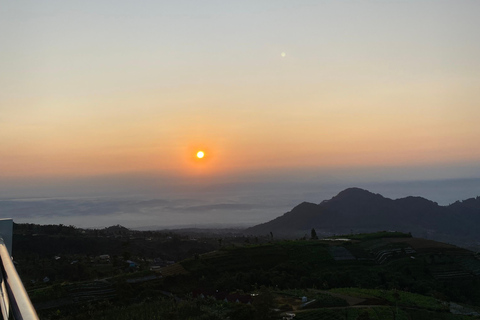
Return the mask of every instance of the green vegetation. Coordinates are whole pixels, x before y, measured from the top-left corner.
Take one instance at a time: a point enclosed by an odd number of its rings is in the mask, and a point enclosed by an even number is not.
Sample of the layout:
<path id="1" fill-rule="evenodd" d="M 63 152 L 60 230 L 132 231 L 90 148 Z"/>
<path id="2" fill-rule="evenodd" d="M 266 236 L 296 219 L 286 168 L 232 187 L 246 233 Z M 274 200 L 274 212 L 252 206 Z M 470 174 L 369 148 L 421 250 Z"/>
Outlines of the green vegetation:
<path id="1" fill-rule="evenodd" d="M 332 310 L 330 309 L 320 309 L 312 311 L 302 312 L 297 313 L 295 320 L 315 320 L 319 319 L 326 320 L 364 320 L 368 319 L 375 320 L 423 320 L 427 319 L 444 320 L 462 320 L 473 319 L 469 316 L 455 315 L 448 313 L 431 312 L 422 310 L 404 310 L 400 309 L 396 312 L 395 308 L 387 307 L 367 307 L 363 308 L 349 308 Z"/>
<path id="2" fill-rule="evenodd" d="M 344 312 L 341 310 L 319 309 L 319 310 L 300 312 L 296 314 L 295 320 L 315 320 L 319 319 L 334 320 L 341 320 L 345 319 Z"/>
<path id="3" fill-rule="evenodd" d="M 471 306 L 469 311 L 480 305 L 480 282 L 478 257 L 466 250 L 413 238 L 409 235 L 389 232 L 349 236 L 353 241 L 325 241 L 319 240 L 273 241 L 270 234 L 262 238 L 223 237 L 220 248 L 218 235 L 192 240 L 187 236 L 168 233 L 150 233 L 133 232 L 118 226 L 103 230 L 83 230 L 62 226 L 47 226 L 44 231 L 40 225 L 17 226 L 14 240 L 17 268 L 42 319 L 229 319 L 233 320 L 279 319 L 287 313 L 296 313 L 295 319 L 472 319 L 468 316 L 451 314 L 449 301 Z M 149 268 L 160 261 L 163 277 Z M 178 264 L 166 263 L 168 259 L 183 260 Z M 415 249 L 418 242 L 421 249 Z"/>
<path id="4" fill-rule="evenodd" d="M 305 309 L 326 308 L 331 307 L 343 307 L 348 306 L 348 303 L 343 299 L 332 295 L 328 293 L 317 290 L 312 289 L 296 290 L 291 290 L 275 291 L 274 293 L 279 296 L 293 297 L 299 299 L 302 297 L 308 297 L 308 302 L 302 307 Z"/>
<path id="5" fill-rule="evenodd" d="M 369 240 L 383 238 L 409 238 L 413 235 L 400 232 L 382 231 L 379 232 L 373 233 L 364 233 L 360 234 L 344 235 L 331 237 L 331 239 L 342 238 L 365 241 L 365 240 Z"/>
<path id="6" fill-rule="evenodd" d="M 369 319 L 374 320 L 409 320 L 409 313 L 400 309 L 396 314 L 394 309 L 382 307 L 364 307 L 366 308 L 335 309 L 337 310 L 321 309 L 313 311 L 298 313 L 294 320 L 313 320 L 317 319 L 334 320 L 365 320 Z"/>
<path id="7" fill-rule="evenodd" d="M 325 308 L 332 307 L 343 307 L 348 305 L 348 303 L 343 299 L 327 294 L 316 294 L 314 297 L 315 301 L 306 305 L 304 308 L 307 309 Z"/>
<path id="8" fill-rule="evenodd" d="M 405 310 L 399 309 L 398 312 L 393 308 L 387 307 L 366 307 L 364 308 L 349 308 L 332 310 L 328 309 L 320 309 L 312 311 L 300 312 L 296 314 L 295 320 L 315 320 L 319 319 L 326 320 L 364 320 L 368 319 L 375 320 L 423 320 L 427 319 L 444 320 L 469 320 L 474 319 L 470 316 L 456 315 L 449 313 L 444 313 L 432 312 L 424 310 Z"/>
<path id="9" fill-rule="evenodd" d="M 392 305 L 398 304 L 399 306 L 421 308 L 433 311 L 448 311 L 448 307 L 446 303 L 432 297 L 422 295 L 408 292 L 392 290 L 364 289 L 358 288 L 336 288 L 329 291 L 357 297 L 368 298 L 372 298 L 372 297 L 388 301 Z"/>

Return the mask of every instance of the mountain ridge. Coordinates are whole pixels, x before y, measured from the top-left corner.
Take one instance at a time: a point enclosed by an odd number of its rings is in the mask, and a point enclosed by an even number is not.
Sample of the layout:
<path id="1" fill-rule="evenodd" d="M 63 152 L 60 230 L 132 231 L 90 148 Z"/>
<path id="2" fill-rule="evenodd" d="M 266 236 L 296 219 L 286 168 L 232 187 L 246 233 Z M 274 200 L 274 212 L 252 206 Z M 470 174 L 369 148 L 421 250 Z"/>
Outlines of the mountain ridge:
<path id="1" fill-rule="evenodd" d="M 258 235 L 272 233 L 282 237 L 298 237 L 308 233 L 314 227 L 319 235 L 327 235 L 356 232 L 373 232 L 381 230 L 391 230 L 414 233 L 419 236 L 458 244 L 466 242 L 480 242 L 480 237 L 477 230 L 480 225 L 480 197 L 472 198 L 456 202 L 446 206 L 442 206 L 435 202 L 418 196 L 409 196 L 397 199 L 391 199 L 364 189 L 353 187 L 339 192 L 336 196 L 318 203 L 303 202 L 284 214 L 270 221 L 246 229 L 244 233 Z"/>

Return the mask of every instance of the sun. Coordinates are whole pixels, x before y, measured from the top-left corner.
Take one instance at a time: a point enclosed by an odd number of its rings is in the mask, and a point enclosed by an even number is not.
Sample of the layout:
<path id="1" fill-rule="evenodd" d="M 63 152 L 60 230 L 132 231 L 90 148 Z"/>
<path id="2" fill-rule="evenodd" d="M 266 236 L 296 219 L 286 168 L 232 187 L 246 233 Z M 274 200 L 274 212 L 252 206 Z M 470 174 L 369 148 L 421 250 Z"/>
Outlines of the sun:
<path id="1" fill-rule="evenodd" d="M 203 151 L 198 151 L 196 155 L 197 158 L 200 159 L 204 158 L 205 154 Z"/>

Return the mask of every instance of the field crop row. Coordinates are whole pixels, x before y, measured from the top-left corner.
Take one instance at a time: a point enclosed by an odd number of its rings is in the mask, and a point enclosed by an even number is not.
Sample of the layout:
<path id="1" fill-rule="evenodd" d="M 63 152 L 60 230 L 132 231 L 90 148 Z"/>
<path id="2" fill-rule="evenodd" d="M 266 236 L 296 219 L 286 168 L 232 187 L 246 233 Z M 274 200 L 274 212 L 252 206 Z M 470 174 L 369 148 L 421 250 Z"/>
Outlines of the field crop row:
<path id="1" fill-rule="evenodd" d="M 331 290 L 332 292 L 359 297 L 383 299 L 394 305 L 398 303 L 399 306 L 410 307 L 414 307 L 437 311 L 448 311 L 448 305 L 434 298 L 413 293 L 401 291 L 371 289 L 349 288 L 337 288 Z"/>

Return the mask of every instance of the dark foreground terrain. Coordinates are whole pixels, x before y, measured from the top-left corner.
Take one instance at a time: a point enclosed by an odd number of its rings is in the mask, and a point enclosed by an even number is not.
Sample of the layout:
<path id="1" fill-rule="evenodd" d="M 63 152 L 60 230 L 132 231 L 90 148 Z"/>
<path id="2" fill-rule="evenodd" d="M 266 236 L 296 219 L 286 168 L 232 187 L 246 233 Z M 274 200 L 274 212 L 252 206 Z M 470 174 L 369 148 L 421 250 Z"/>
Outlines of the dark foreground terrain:
<path id="1" fill-rule="evenodd" d="M 15 226 L 13 247 L 16 266 L 41 319 L 283 319 L 469 319 L 480 318 L 480 262 L 478 254 L 452 245 L 412 237 L 408 234 L 392 232 L 361 234 L 325 239 L 316 239 L 314 232 L 303 240 L 276 240 L 272 237 L 246 237 L 232 233 L 189 236 L 176 233 L 132 231 L 119 226 L 98 230 L 85 230 L 64 226 L 43 226 L 24 224 Z"/>

